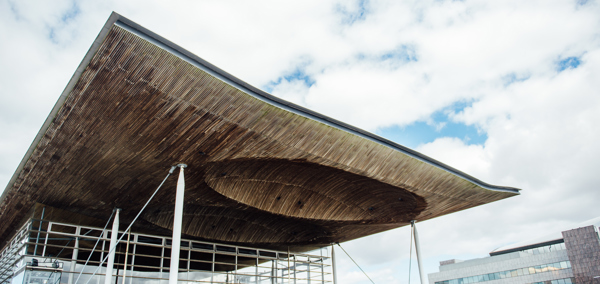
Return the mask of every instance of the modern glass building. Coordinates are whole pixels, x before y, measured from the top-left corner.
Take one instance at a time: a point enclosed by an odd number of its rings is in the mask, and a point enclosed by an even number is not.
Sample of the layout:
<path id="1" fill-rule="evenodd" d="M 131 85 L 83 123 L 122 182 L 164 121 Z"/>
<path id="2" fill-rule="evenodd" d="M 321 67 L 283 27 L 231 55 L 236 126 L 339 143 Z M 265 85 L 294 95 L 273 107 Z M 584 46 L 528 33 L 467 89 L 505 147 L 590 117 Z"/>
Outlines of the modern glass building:
<path id="1" fill-rule="evenodd" d="M 494 250 L 489 257 L 469 260 L 450 260 L 440 262 L 440 272 L 429 274 L 429 280 L 431 284 L 465 284 L 478 283 L 501 284 L 547 284 L 600 283 L 600 239 L 598 227 L 600 223 L 600 217 L 581 224 L 575 228 L 556 234 L 522 242 Z"/>

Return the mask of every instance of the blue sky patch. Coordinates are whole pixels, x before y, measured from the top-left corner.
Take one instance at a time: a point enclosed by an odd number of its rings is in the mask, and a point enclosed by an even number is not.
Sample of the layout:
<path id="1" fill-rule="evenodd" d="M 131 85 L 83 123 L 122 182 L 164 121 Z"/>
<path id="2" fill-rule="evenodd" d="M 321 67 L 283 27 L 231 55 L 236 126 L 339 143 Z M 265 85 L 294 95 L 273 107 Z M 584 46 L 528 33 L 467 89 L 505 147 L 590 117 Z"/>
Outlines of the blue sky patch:
<path id="1" fill-rule="evenodd" d="M 378 135 L 410 148 L 415 149 L 418 145 L 433 142 L 435 139 L 443 137 L 453 137 L 461 139 L 465 144 L 470 145 L 476 144 L 480 145 L 484 144 L 488 137 L 486 133 L 477 129 L 475 125 L 468 125 L 451 121 L 448 117 L 448 112 L 451 108 L 454 112 L 459 112 L 473 103 L 471 102 L 457 102 L 450 107 L 432 114 L 431 118 L 433 123 L 418 121 L 403 127 L 397 125 L 380 129 L 375 132 Z"/>
<path id="2" fill-rule="evenodd" d="M 567 69 L 574 69 L 578 67 L 581 63 L 580 58 L 578 57 L 568 57 L 561 60 L 557 63 L 557 69 L 559 72 L 563 71 Z"/>
<path id="3" fill-rule="evenodd" d="M 585 5 L 591 1 L 588 0 L 577 0 L 577 5 L 583 6 L 584 5 Z"/>
<path id="4" fill-rule="evenodd" d="M 416 53 L 415 47 L 411 45 L 402 45 L 396 49 L 382 55 L 380 59 L 383 60 L 397 60 L 405 62 L 415 61 L 419 61 L 418 60 Z"/>
<path id="5" fill-rule="evenodd" d="M 366 18 L 368 2 L 370 2 L 367 0 L 358 0 L 357 3 L 358 8 L 354 11 L 350 11 L 345 7 L 339 4 L 336 8 L 337 12 L 341 14 L 342 16 L 342 23 L 346 24 L 351 25 L 358 21 L 364 20 Z"/>
<path id="6" fill-rule="evenodd" d="M 73 2 L 73 3 L 69 9 L 62 15 L 61 20 L 63 23 L 67 23 L 77 17 L 81 12 L 80 8 L 79 7 L 76 2 Z"/>
<path id="7" fill-rule="evenodd" d="M 514 72 L 507 75 L 506 75 L 502 78 L 503 84 L 506 87 L 514 83 L 521 82 L 525 81 L 530 78 L 530 75 L 519 75 Z"/>
<path id="8" fill-rule="evenodd" d="M 263 88 L 266 92 L 270 93 L 273 91 L 274 87 L 282 83 L 284 80 L 288 82 L 297 81 L 302 81 L 307 87 L 311 87 L 316 82 L 314 78 L 310 77 L 301 67 L 298 67 L 291 72 L 285 75 L 280 77 L 275 80 L 268 83 Z"/>
<path id="9" fill-rule="evenodd" d="M 435 139 L 443 137 L 454 137 L 463 140 L 465 144 L 470 145 L 476 144 L 480 145 L 484 144 L 487 139 L 487 134 L 483 132 L 479 132 L 475 126 L 452 122 L 448 121 L 439 131 L 435 126 L 420 121 L 404 127 L 394 126 L 377 130 L 376 134 L 404 146 L 415 149 L 418 145 L 433 142 Z"/>

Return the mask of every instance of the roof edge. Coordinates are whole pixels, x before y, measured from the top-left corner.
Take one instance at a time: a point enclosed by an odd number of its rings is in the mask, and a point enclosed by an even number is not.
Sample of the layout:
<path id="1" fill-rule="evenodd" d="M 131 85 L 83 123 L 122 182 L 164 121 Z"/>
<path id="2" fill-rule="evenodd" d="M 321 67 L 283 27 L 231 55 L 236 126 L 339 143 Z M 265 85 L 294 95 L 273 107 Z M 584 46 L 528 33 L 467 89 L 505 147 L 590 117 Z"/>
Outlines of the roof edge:
<path id="1" fill-rule="evenodd" d="M 519 194 L 520 189 L 512 187 L 492 185 L 487 183 L 445 164 L 404 146 L 359 128 L 337 120 L 303 107 L 281 99 L 255 87 L 223 70 L 161 36 L 149 30 L 125 17 L 119 15 L 118 23 L 126 26 L 163 45 L 169 49 L 178 53 L 180 57 L 184 57 L 208 69 L 231 83 L 240 89 L 263 100 L 275 105 L 292 111 L 312 119 L 320 121 L 337 128 L 373 141 L 404 153 L 414 158 L 444 170 L 473 183 L 487 190 L 508 192 L 512 193 Z"/>
<path id="2" fill-rule="evenodd" d="M 238 88 L 264 101 L 329 125 L 399 151 L 411 157 L 441 169 L 457 176 L 487 190 L 519 194 L 520 189 L 489 184 L 445 164 L 399 144 L 356 127 L 337 120 L 311 110 L 276 97 L 245 82 L 159 35 L 149 30 L 116 12 L 112 12 L 109 18 L 106 22 L 76 70 L 40 129 L 0 197 L 0 204 L 4 201 L 9 190 L 15 182 L 38 144 L 64 103 L 88 64 L 96 53 L 112 26 L 118 23 L 124 25 L 149 38 L 178 53 L 178 56 L 183 57 L 200 65 L 216 74 Z"/>
<path id="3" fill-rule="evenodd" d="M 526 245 L 518 247 L 511 248 L 503 250 L 496 250 L 489 253 L 490 256 L 495 256 L 509 253 L 514 252 L 525 250 L 538 247 L 556 244 L 565 242 L 563 238 L 559 238 L 561 239 L 557 239 L 546 241 L 541 242 L 533 244 Z"/>
<path id="4" fill-rule="evenodd" d="M 40 141 L 48 129 L 57 114 L 62 107 L 68 95 L 73 89 L 86 67 L 96 53 L 109 31 L 111 26 L 122 16 L 114 12 L 112 12 L 109 18 L 88 50 L 65 88 L 44 122 L 32 143 L 5 188 L 0 198 L 0 203 L 4 203 L 3 202 L 10 189 L 18 177 Z"/>

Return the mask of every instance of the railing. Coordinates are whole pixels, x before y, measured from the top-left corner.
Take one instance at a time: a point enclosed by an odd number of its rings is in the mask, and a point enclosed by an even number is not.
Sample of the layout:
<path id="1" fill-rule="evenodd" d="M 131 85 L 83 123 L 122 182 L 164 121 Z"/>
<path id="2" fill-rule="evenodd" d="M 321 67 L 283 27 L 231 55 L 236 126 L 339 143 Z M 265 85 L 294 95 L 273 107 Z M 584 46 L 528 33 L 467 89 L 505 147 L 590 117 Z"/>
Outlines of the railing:
<path id="1" fill-rule="evenodd" d="M 305 254 L 215 243 L 186 239 L 181 240 L 179 281 L 202 283 L 275 283 L 313 284 L 332 282 L 331 265 L 327 250 L 320 250 L 318 254 Z M 83 270 L 79 283 L 85 284 L 107 253 L 110 240 L 110 230 L 103 232 L 101 228 L 46 221 L 39 227 L 40 220 L 34 219 L 27 222 L 2 253 L 0 262 L 5 272 L 0 280 L 0 284 L 9 284 L 15 264 L 25 256 L 39 258 L 41 262 L 59 260 L 65 263 L 61 283 L 73 284 L 79 273 Z M 168 279 L 170 258 L 171 238 L 169 237 L 137 233 L 132 233 L 124 238 L 116 247 L 114 276 L 118 284 L 131 284 L 139 282 L 161 284 Z M 90 283 L 94 283 L 104 276 L 106 268 L 102 267 Z M 93 247 L 98 240 L 98 247 L 92 252 Z M 90 258 L 88 266 L 82 265 Z M 122 282 L 126 273 L 126 282 Z"/>

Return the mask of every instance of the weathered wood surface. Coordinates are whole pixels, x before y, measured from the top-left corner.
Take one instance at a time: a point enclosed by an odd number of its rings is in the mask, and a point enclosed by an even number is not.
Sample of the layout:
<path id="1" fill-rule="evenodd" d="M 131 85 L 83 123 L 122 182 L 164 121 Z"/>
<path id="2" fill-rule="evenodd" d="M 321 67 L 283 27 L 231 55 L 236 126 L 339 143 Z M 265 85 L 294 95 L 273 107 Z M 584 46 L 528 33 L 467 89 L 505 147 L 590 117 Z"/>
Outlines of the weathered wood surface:
<path id="1" fill-rule="evenodd" d="M 235 88 L 168 52 L 117 26 L 113 26 L 100 48 L 87 67 L 0 206 L 0 241 L 5 242 L 32 205 L 37 202 L 100 219 L 108 219 L 114 206 L 122 208 L 122 224 L 131 221 L 173 164 L 187 162 L 184 225 L 184 234 L 201 239 L 276 248 L 292 247 L 301 250 L 349 240 L 406 225 L 413 219 L 421 221 L 509 197 L 516 193 L 487 190 L 456 175 L 381 144 L 270 105 Z M 172 225 L 175 184 L 176 178 L 171 178 L 142 215 L 139 230 L 169 229 Z"/>

